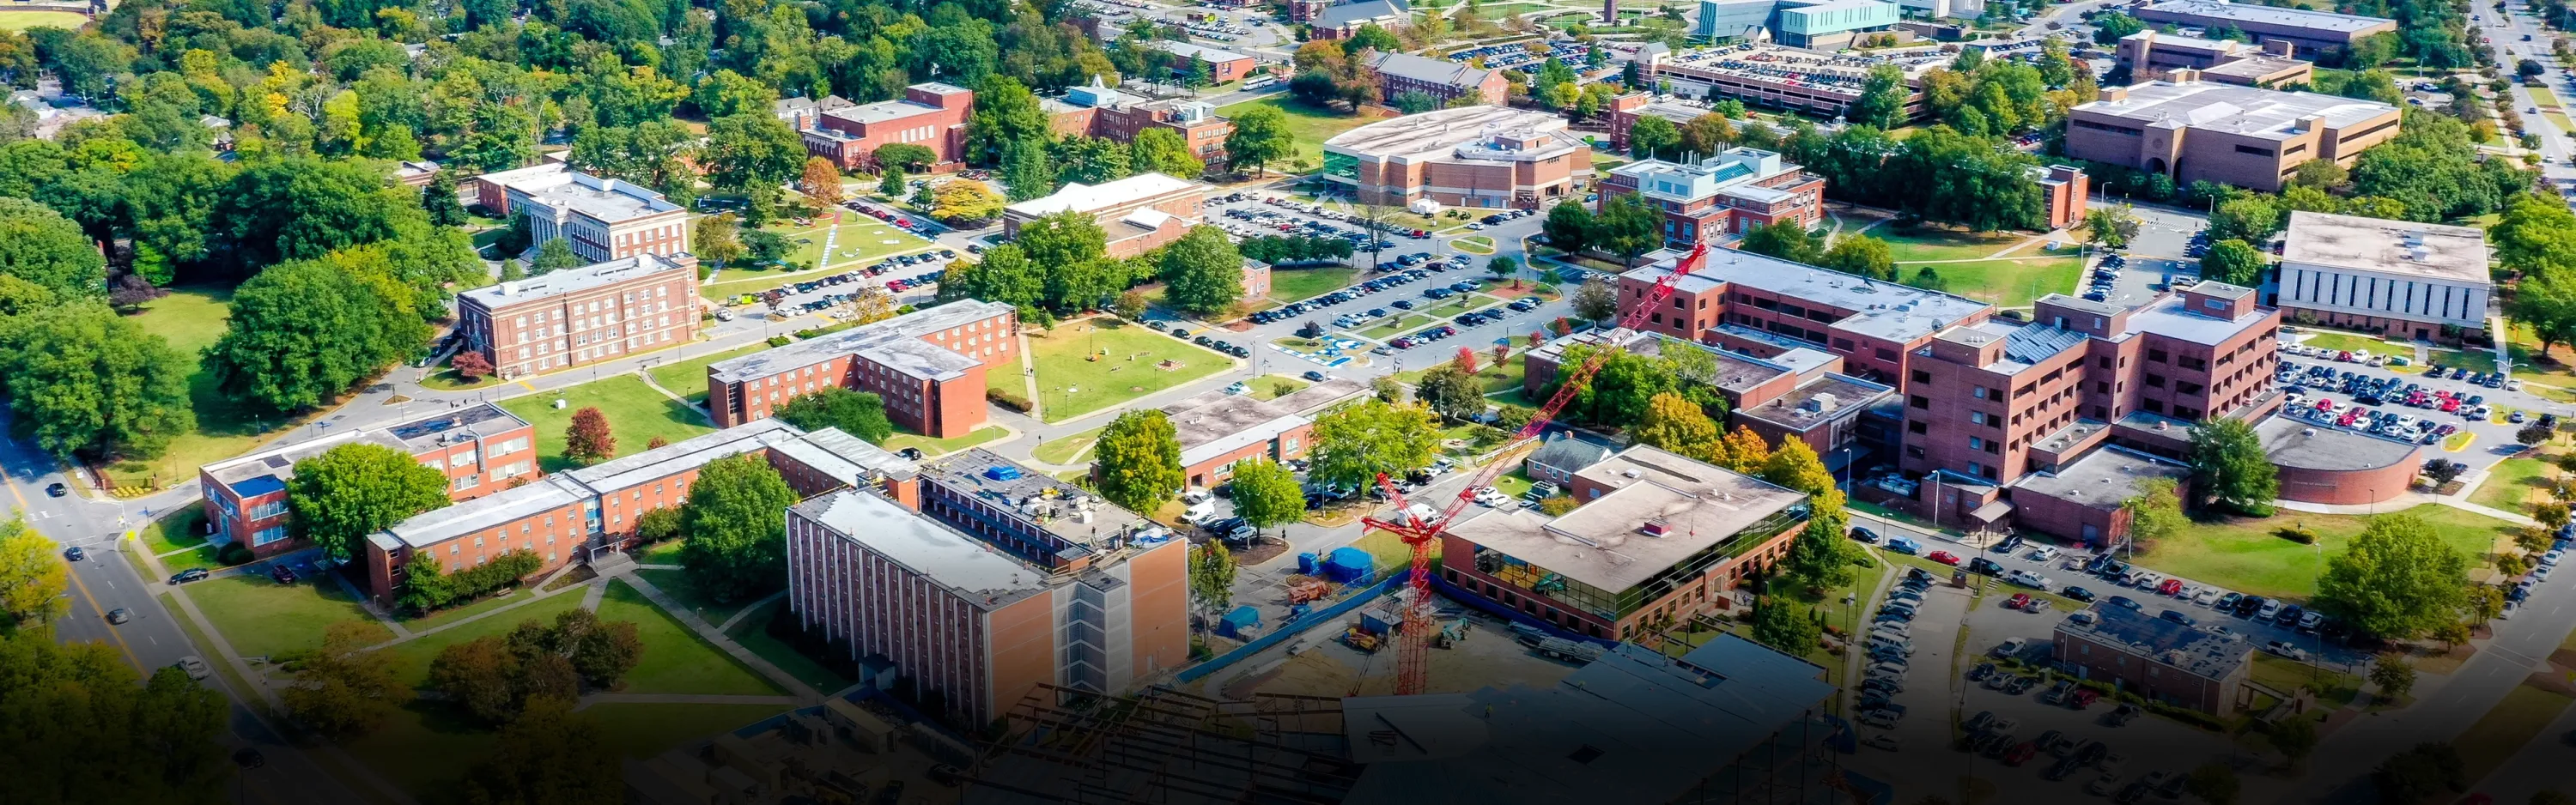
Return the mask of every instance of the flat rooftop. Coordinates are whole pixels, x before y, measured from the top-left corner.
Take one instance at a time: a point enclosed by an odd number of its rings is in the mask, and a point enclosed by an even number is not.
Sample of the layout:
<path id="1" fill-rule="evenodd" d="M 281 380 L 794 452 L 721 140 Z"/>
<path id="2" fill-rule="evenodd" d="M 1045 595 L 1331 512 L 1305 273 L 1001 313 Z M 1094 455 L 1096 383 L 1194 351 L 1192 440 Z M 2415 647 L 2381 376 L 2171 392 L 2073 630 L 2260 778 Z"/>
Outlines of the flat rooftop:
<path id="1" fill-rule="evenodd" d="M 810 498 L 790 508 L 794 512 L 833 531 L 839 538 L 861 545 L 970 603 L 980 600 L 985 608 L 1008 604 L 1042 591 L 1052 573 L 1028 564 L 992 546 L 891 501 L 874 491 L 845 489 Z"/>
<path id="2" fill-rule="evenodd" d="M 2489 253 L 2483 231 L 2476 228 L 2301 211 L 2291 213 L 2282 258 L 2284 262 L 2353 269 L 2484 286 L 2490 284 Z"/>
<path id="3" fill-rule="evenodd" d="M 1605 591 L 1624 591 L 1709 548 L 1732 541 L 1742 530 L 1804 501 L 1805 495 L 1732 471 L 1641 444 L 1576 473 L 1579 477 L 1613 490 L 1553 520 L 1528 509 L 1492 510 L 1454 525 L 1448 533 Z M 1661 527 L 1660 537 L 1646 534 L 1648 526 Z"/>
<path id="4" fill-rule="evenodd" d="M 1325 150 L 1375 157 L 1407 157 L 1422 158 L 1445 155 L 1451 150 L 1476 143 L 1501 133 L 1530 132 L 1553 135 L 1562 147 L 1574 147 L 1582 144 L 1564 133 L 1567 123 L 1560 115 L 1498 106 L 1482 105 L 1444 109 L 1397 117 L 1351 129 L 1324 141 Z"/>
<path id="5" fill-rule="evenodd" d="M 685 272 L 691 280 L 695 279 L 695 269 L 658 255 L 644 254 L 539 275 L 520 280 L 505 281 L 459 293 L 459 297 L 488 310 L 496 310 L 509 306 L 603 288 L 674 272 Z"/>
<path id="6" fill-rule="evenodd" d="M 1214 63 L 1251 59 L 1255 57 L 1247 55 L 1192 43 L 1170 40 L 1152 40 L 1149 46 L 1187 58 Z"/>
<path id="7" fill-rule="evenodd" d="M 2096 606 L 2091 609 L 2098 617 L 2089 625 L 2061 619 L 2055 630 L 2061 635 L 2079 635 L 2099 643 L 2122 647 L 2135 656 L 2151 658 L 2205 679 L 2225 679 L 2248 664 L 2253 644 L 2228 639 L 2140 611 L 2117 606 Z"/>
<path id="8" fill-rule="evenodd" d="M 1756 406 L 1739 410 L 1737 414 L 1793 430 L 1804 431 L 1865 409 L 1873 401 L 1894 391 L 1891 387 L 1839 374 L 1829 373 L 1803 383 L 1788 393 Z"/>
<path id="9" fill-rule="evenodd" d="M 1267 441 L 1299 426 L 1312 423 L 1312 419 L 1245 395 L 1230 395 L 1220 390 L 1200 394 L 1163 409 L 1175 429 L 1181 449 L 1181 465 L 1186 468 L 1223 456 L 1253 444 Z"/>
<path id="10" fill-rule="evenodd" d="M 571 211 L 612 224 L 649 216 L 682 211 L 682 207 L 667 200 L 659 193 L 631 182 L 594 176 L 574 171 L 559 171 L 539 174 L 510 182 L 506 186 L 550 207 Z"/>
<path id="11" fill-rule="evenodd" d="M 2349 33 L 2395 24 L 2391 19 L 2301 9 L 2236 3 L 2217 0 L 2165 0 L 2138 7 L 2139 11 L 2222 19 L 2235 22 L 2298 27 L 2316 30 Z"/>
<path id="12" fill-rule="evenodd" d="M 2250 55 L 2239 57 L 2233 60 L 2202 69 L 2203 74 L 2236 76 L 2250 80 L 2260 80 L 2282 73 L 2311 67 L 2312 63 L 2302 60 L 2266 55 Z"/>
<path id="13" fill-rule="evenodd" d="M 978 359 L 920 340 L 932 332 L 962 326 L 1015 311 L 1011 305 L 965 299 L 845 331 L 711 364 L 711 377 L 719 382 L 736 382 L 764 378 L 793 369 L 817 364 L 845 355 L 858 355 L 916 378 L 938 380 L 959 376 L 979 363 Z"/>
<path id="14" fill-rule="evenodd" d="M 1380 53 L 1376 62 L 1370 65 L 1371 69 L 1381 74 L 1452 87 L 1475 87 L 1482 83 L 1491 71 L 1441 59 L 1435 59 L 1398 52 Z"/>
<path id="15" fill-rule="evenodd" d="M 906 99 L 895 99 L 823 111 L 822 115 L 868 125 L 890 122 L 940 111 L 939 107 Z M 937 82 L 910 85 L 907 89 L 920 89 L 943 95 L 970 92 L 963 88 Z"/>
<path id="16" fill-rule="evenodd" d="M 1669 65 L 1720 75 L 1747 83 L 1818 85 L 1848 94 L 1860 92 L 1870 69 L 1882 64 L 1893 64 L 1903 71 L 1911 88 L 1914 81 L 1933 68 L 1949 64 L 1951 57 L 1944 55 L 1889 57 L 1837 54 L 1762 43 L 1743 43 L 1696 50 L 1673 56 Z"/>
<path id="17" fill-rule="evenodd" d="M 2341 129 L 2397 112 L 2395 105 L 2308 92 L 2292 92 L 2205 81 L 2184 82 L 2153 81 L 2127 87 L 2125 99 L 2103 99 L 2079 105 L 2073 109 L 2078 115 L 2116 118 L 2141 127 L 2186 127 L 2277 140 L 2299 134 L 2302 119 L 2319 117 L 2325 126 Z"/>
<path id="18" fill-rule="evenodd" d="M 2292 417 L 2275 415 L 2255 424 L 2256 431 L 2268 457 L 2274 464 L 2289 468 L 2328 471 L 2350 471 L 2371 470 L 2414 461 L 2421 447 L 2411 443 L 2346 429 L 2322 426 Z"/>
<path id="19" fill-rule="evenodd" d="M 1123 537 L 1133 531 L 1160 528 L 1140 515 L 1110 503 L 1072 483 L 1018 463 L 984 448 L 974 448 L 933 459 L 921 465 L 923 479 L 1033 523 L 1065 542 L 1106 552 L 1108 539 Z"/>
<path id="20" fill-rule="evenodd" d="M 1096 185 L 1072 182 L 1050 195 L 1009 205 L 1006 209 L 1008 213 L 1031 218 L 1068 211 L 1095 213 L 1194 188 L 1202 193 L 1212 188 L 1204 183 L 1153 172 L 1149 172 Z"/>
<path id="21" fill-rule="evenodd" d="M 2275 310 L 2258 306 L 2234 320 L 2205 315 L 2194 309 L 2181 292 L 2167 292 L 2134 309 L 2128 320 L 2128 329 L 2123 334 L 2144 332 L 2191 343 L 2206 345 L 2220 344 L 2271 318 Z M 2213 292 L 2206 295 L 2222 298 L 2235 298 L 2225 290 L 2238 287 L 2217 283 L 2205 283 L 2194 290 L 2209 286 Z"/>
<path id="22" fill-rule="evenodd" d="M 1595 346 L 1610 344 L 1634 354 L 1653 357 L 1664 355 L 1667 350 L 1696 349 L 1710 355 L 1714 365 L 1714 377 L 1704 379 L 1722 390 L 1743 393 L 1788 373 L 1803 372 L 1815 365 L 1815 356 L 1832 357 L 1812 349 L 1797 348 L 1772 359 L 1762 359 L 1657 333 L 1623 329 L 1588 330 L 1546 342 L 1527 354 L 1541 360 L 1562 364 L 1565 350 L 1576 345 Z"/>
<path id="23" fill-rule="evenodd" d="M 1700 268 L 1678 281 L 1680 290 L 1703 294 L 1725 284 L 1736 284 L 1811 303 L 1854 312 L 1831 324 L 1829 328 L 1901 343 L 1911 342 L 1990 309 L 1984 302 L 1731 249 L 1711 249 Z M 1623 277 L 1651 283 L 1674 270 L 1680 255 L 1673 255 L 1626 273 Z"/>
<path id="24" fill-rule="evenodd" d="M 2017 490 L 2027 490 L 2053 498 L 2103 510 L 2117 509 L 2127 500 L 2141 493 L 2140 482 L 2152 478 L 2167 478 L 2178 482 L 2190 475 L 2188 466 L 2117 447 L 2103 447 L 2092 451 L 2069 463 L 2063 464 L 2053 473 L 2027 473 L 2012 485 Z"/>
<path id="25" fill-rule="evenodd" d="M 353 430 L 207 465 L 203 471 L 244 497 L 282 489 L 285 481 L 293 476 L 293 464 L 344 444 L 359 443 L 376 444 L 415 455 L 466 438 L 492 436 L 529 425 L 525 421 L 492 403 L 476 403 L 442 411 L 380 428 Z"/>
<path id="26" fill-rule="evenodd" d="M 1938 340 L 1978 349 L 2001 339 L 2005 344 L 1997 359 L 1979 368 L 2008 375 L 2029 369 L 2068 350 L 2080 347 L 2089 341 L 2089 336 L 2083 333 L 2053 326 L 2002 319 L 1989 319 L 1970 325 L 1953 328 L 1937 335 Z"/>

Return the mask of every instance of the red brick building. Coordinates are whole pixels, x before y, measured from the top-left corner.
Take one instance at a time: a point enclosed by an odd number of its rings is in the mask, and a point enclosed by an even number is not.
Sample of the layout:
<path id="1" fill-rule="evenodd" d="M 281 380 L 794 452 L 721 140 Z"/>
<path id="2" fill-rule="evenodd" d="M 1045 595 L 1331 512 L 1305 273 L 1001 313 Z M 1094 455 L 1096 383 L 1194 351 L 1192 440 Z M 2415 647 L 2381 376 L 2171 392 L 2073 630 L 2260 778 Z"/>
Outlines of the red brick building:
<path id="1" fill-rule="evenodd" d="M 539 575 L 628 545 L 641 515 L 683 503 L 701 468 L 716 459 L 745 454 L 762 455 L 802 497 L 841 488 L 873 486 L 904 505 L 919 506 L 919 481 L 915 464 L 832 428 L 808 434 L 782 422 L 763 421 L 704 435 L 510 487 L 479 498 L 417 515 L 371 536 L 355 556 L 360 584 L 375 601 L 390 604 L 407 578 L 406 565 L 422 553 L 438 558 L 447 573 L 460 572 L 512 551 L 526 551 L 540 558 Z"/>
<path id="2" fill-rule="evenodd" d="M 1754 227 L 1782 221 L 1795 222 L 1801 229 L 1811 229 L 1821 224 L 1824 178 L 1806 173 L 1776 152 L 1749 148 L 1733 148 L 1688 165 L 1649 158 L 1613 167 L 1597 186 L 1605 202 L 1615 196 L 1633 196 L 1663 214 L 1663 235 L 1668 246 L 1685 249 L 1703 243 L 1720 244 Z"/>
<path id="3" fill-rule="evenodd" d="M 472 190 L 478 203 L 505 218 L 526 217 L 532 246 L 557 238 L 565 239 L 575 253 L 589 261 L 602 262 L 648 254 L 670 256 L 688 252 L 689 225 L 687 211 L 650 189 L 625 181 L 596 177 L 575 171 L 557 162 L 474 177 Z"/>
<path id="4" fill-rule="evenodd" d="M 1203 202 L 1212 188 L 1204 183 L 1157 173 L 1146 173 L 1096 185 L 1070 182 L 1050 196 L 1014 203 L 1005 208 L 1003 222 L 1007 238 L 1017 238 L 1021 229 L 1045 216 L 1068 212 L 1089 214 L 1106 234 L 1106 255 L 1117 258 L 1132 257 L 1178 240 L 1203 221 Z"/>
<path id="5" fill-rule="evenodd" d="M 1553 519 L 1531 508 L 1468 509 L 1441 537 L 1442 578 L 1466 592 L 1572 632 L 1602 639 L 1627 640 L 1653 628 L 1652 623 L 1686 622 L 1695 614 L 1732 609 L 1734 589 L 1785 555 L 1788 545 L 1808 521 L 1807 498 L 1800 493 L 1642 444 L 1576 473 L 1566 490 L 1580 505 Z"/>
<path id="6" fill-rule="evenodd" d="M 203 466 L 199 480 L 206 504 L 207 534 L 216 545 L 241 541 L 259 558 L 309 547 L 309 540 L 292 537 L 286 490 L 297 463 L 347 444 L 373 444 L 401 451 L 448 476 L 450 500 L 465 502 L 538 477 L 533 430 L 529 423 L 490 403 L 478 403 L 379 428 L 343 432 Z"/>
<path id="7" fill-rule="evenodd" d="M 1730 413 L 1725 428 L 1746 427 L 1774 446 L 1789 437 L 1803 441 L 1834 469 L 1839 469 L 1872 444 L 1894 444 L 1894 423 L 1875 421 L 1867 414 L 1895 393 L 1893 388 L 1842 374 L 1843 358 L 1817 349 L 1798 347 L 1764 358 L 1702 344 L 1688 343 L 1666 334 L 1623 331 L 1588 331 L 1548 343 L 1524 354 L 1524 392 L 1535 400 L 1554 382 L 1568 346 L 1613 343 L 1633 354 L 1660 356 L 1679 349 L 1702 349 L 1714 374 L 1705 380 L 1727 401 Z M 1562 475 L 1572 468 L 1532 468 L 1532 474 Z"/>
<path id="8" fill-rule="evenodd" d="M 1463 97 L 1477 104 L 1503 104 L 1509 95 L 1503 71 L 1482 69 L 1451 61 L 1392 52 L 1379 54 L 1369 68 L 1380 80 L 1382 102 L 1393 106 L 1399 96 L 1413 91 L 1430 95 L 1441 107 Z"/>
<path id="9" fill-rule="evenodd" d="M 1215 114 L 1212 105 L 1187 98 L 1148 100 L 1107 88 L 1097 80 L 1090 86 L 1069 88 L 1063 99 L 1040 99 L 1041 106 L 1050 114 L 1051 129 L 1060 136 L 1100 137 L 1123 143 L 1131 142 L 1138 133 L 1150 128 L 1161 128 L 1179 135 L 1196 158 L 1213 165 L 1224 158 L 1225 142 L 1234 129 L 1230 121 Z"/>
<path id="10" fill-rule="evenodd" d="M 696 259 L 684 253 L 671 257 L 644 254 L 464 291 L 458 295 L 458 329 L 466 338 L 466 348 L 483 354 L 504 379 L 545 372 L 691 343 L 699 320 Z"/>
<path id="11" fill-rule="evenodd" d="M 1986 320 L 1994 310 L 1982 302 L 1734 250 L 1711 250 L 1700 269 L 1678 280 L 1673 294 L 1649 316 L 1642 329 L 1683 340 L 1711 344 L 1766 360 L 1802 347 L 1828 353 L 1843 359 L 1843 373 L 1885 385 L 1899 385 L 1906 362 L 1944 328 Z M 1623 307 L 1637 305 L 1657 279 L 1673 270 L 1674 259 L 1667 258 L 1620 276 L 1618 293 Z"/>
<path id="12" fill-rule="evenodd" d="M 2046 227 L 2051 230 L 2076 228 L 2082 225 L 2088 209 L 2089 177 L 2078 168 L 2064 165 L 2051 165 L 2044 168 L 2034 166 L 2028 170 L 2031 177 L 2042 189 Z"/>
<path id="13" fill-rule="evenodd" d="M 1240 80 L 1253 74 L 1259 67 L 1258 61 L 1252 56 L 1180 41 L 1159 39 L 1150 41 L 1149 46 L 1181 57 L 1182 63 L 1174 67 L 1174 74 L 1186 76 L 1199 64 L 1207 65 L 1213 83 L 1221 84 Z"/>
<path id="14" fill-rule="evenodd" d="M 1562 116 L 1497 106 L 1469 106 L 1412 114 L 1368 124 L 1336 135 L 1324 143 L 1323 178 L 1346 187 L 1361 201 L 1407 206 L 1421 198 L 1456 207 L 1540 209 L 1567 197 L 1579 197 L 1578 187 L 1593 175 L 1590 146 L 1570 132 Z"/>
<path id="15" fill-rule="evenodd" d="M 912 144 L 930 149 L 936 158 L 930 172 L 949 172 L 962 166 L 966 122 L 972 113 L 973 91 L 944 83 L 930 82 L 907 86 L 903 99 L 814 112 L 814 125 L 801 131 L 807 152 L 829 159 L 845 170 L 873 167 L 872 155 L 877 148 L 890 144 Z"/>
<path id="16" fill-rule="evenodd" d="M 963 436 L 984 424 L 986 416 L 985 384 L 988 370 L 1001 369 L 1017 382 L 1016 309 L 1006 304 L 961 300 L 895 318 L 709 365 L 707 410 L 720 428 L 764 419 L 797 395 L 835 386 L 875 393 L 884 398 L 886 413 L 898 427 L 939 438 Z"/>
<path id="17" fill-rule="evenodd" d="M 1312 446 L 1313 419 L 1308 414 L 1362 393 L 1367 389 L 1355 381 L 1335 379 L 1268 401 L 1216 391 L 1200 394 L 1162 409 L 1173 423 L 1181 450 L 1180 460 L 1188 488 L 1211 488 L 1231 481 L 1235 464 L 1255 458 L 1282 462 L 1306 457 Z"/>
<path id="18" fill-rule="evenodd" d="M 2150 700 L 2219 717 L 2230 716 L 2253 699 L 2247 686 L 2254 644 L 2206 632 L 2125 607 L 2094 607 L 2095 620 L 2085 624 L 2062 619 L 2055 629 L 2050 654 L 2059 667 L 2071 670 L 2080 678 L 2111 683 Z"/>

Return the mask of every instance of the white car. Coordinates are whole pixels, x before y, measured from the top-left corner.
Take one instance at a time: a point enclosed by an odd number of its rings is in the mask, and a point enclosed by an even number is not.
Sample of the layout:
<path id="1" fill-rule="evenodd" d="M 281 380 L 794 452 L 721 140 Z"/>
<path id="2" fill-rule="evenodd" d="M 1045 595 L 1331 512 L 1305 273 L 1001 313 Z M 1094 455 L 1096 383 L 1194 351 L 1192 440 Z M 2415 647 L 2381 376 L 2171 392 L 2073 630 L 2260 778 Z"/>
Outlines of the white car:
<path id="1" fill-rule="evenodd" d="M 2007 580 L 2013 583 L 2037 589 L 2044 592 L 2054 589 L 2055 585 L 2052 580 L 2038 574 L 2023 570 L 2012 570 L 2007 575 Z"/>
<path id="2" fill-rule="evenodd" d="M 2040 546 L 2033 549 L 2027 556 L 2030 560 L 2043 563 L 2053 561 L 2059 554 L 2059 550 L 2050 546 Z"/>
<path id="3" fill-rule="evenodd" d="M 1899 750 L 1900 744 L 1899 739 L 1891 733 L 1880 732 L 1863 741 L 1862 744 L 1871 747 L 1893 752 Z"/>
<path id="4" fill-rule="evenodd" d="M 182 670 L 190 679 L 202 681 L 211 676 L 211 668 L 202 658 L 196 655 L 188 655 L 177 661 L 176 666 Z"/>
<path id="5" fill-rule="evenodd" d="M 2564 557 L 2564 550 L 2553 550 L 2541 555 L 2539 559 L 2539 564 L 2545 566 L 2553 566 L 2560 562 Z"/>
<path id="6" fill-rule="evenodd" d="M 2007 639 L 1993 649 L 1992 654 L 1998 657 L 2006 657 L 2016 655 L 2022 651 L 2028 644 L 2028 638 L 2015 636 Z"/>
<path id="7" fill-rule="evenodd" d="M 2263 647 L 2264 651 L 2286 658 L 2294 660 L 2303 660 L 2307 657 L 2305 651 L 2285 641 L 2275 640 L 2266 643 Z"/>
<path id="8" fill-rule="evenodd" d="M 2192 596 L 2192 602 L 2197 605 L 2205 607 L 2212 606 L 2223 594 L 2215 588 L 2208 588 L 2204 587 Z"/>

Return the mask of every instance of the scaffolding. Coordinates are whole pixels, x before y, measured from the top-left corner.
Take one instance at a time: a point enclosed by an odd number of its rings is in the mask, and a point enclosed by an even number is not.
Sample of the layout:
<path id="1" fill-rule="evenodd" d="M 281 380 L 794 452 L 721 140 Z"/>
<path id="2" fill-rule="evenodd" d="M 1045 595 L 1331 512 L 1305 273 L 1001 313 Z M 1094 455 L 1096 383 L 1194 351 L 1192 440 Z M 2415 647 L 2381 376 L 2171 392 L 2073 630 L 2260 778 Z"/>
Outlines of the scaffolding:
<path id="1" fill-rule="evenodd" d="M 1116 698 L 1042 684 L 1010 709 L 1007 729 L 989 743 L 968 776 L 968 804 L 1024 803 L 1194 805 L 1336 803 L 1356 784 L 1360 768 L 1347 759 L 1338 698 L 1264 694 L 1245 701 L 1218 701 L 1159 687 Z"/>

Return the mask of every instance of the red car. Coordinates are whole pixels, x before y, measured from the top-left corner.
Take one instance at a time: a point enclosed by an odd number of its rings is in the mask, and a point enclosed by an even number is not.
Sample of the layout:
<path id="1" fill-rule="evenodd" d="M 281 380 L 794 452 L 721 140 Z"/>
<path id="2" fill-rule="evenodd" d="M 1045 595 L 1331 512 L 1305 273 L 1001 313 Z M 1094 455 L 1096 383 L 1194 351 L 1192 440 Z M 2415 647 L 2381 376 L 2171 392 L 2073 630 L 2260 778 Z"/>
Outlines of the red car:
<path id="1" fill-rule="evenodd" d="M 2003 756 L 2002 761 L 2007 766 L 2020 766 L 2032 759 L 2039 752 L 2035 742 L 2023 742 L 2016 745 Z"/>
<path id="2" fill-rule="evenodd" d="M 2086 709 L 2099 698 L 2100 694 L 2095 690 L 2080 688 L 2075 691 L 2070 700 L 2071 708 L 2079 710 Z"/>
<path id="3" fill-rule="evenodd" d="M 2032 597 L 2026 593 L 2016 593 L 2006 603 L 2007 608 L 2017 610 L 2022 609 L 2029 605 Z"/>
<path id="4" fill-rule="evenodd" d="M 1955 567 L 1961 563 L 1961 559 L 1955 555 L 1945 551 L 1934 551 L 1926 557 L 1932 561 Z"/>
<path id="5" fill-rule="evenodd" d="M 2184 584 L 2178 579 L 2168 578 L 2161 583 L 2157 589 L 2159 594 L 2167 596 L 2172 596 L 2181 590 Z"/>

